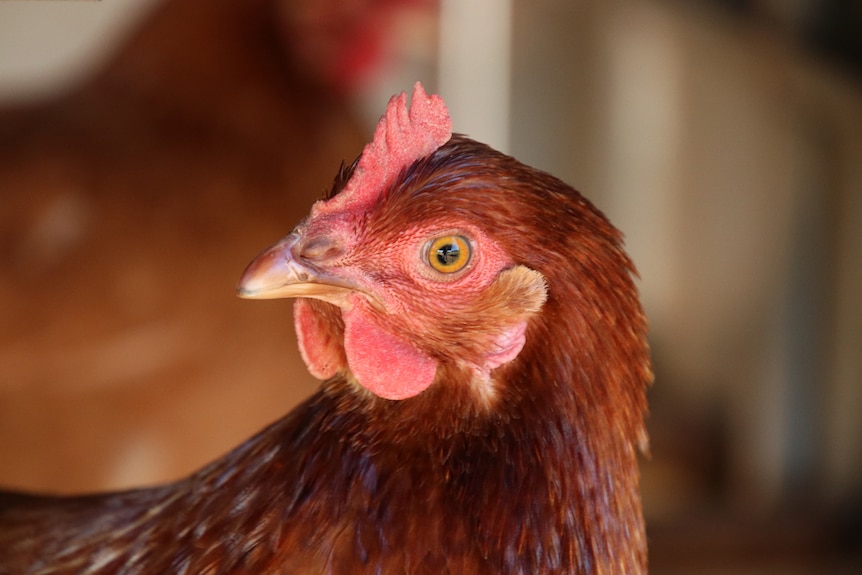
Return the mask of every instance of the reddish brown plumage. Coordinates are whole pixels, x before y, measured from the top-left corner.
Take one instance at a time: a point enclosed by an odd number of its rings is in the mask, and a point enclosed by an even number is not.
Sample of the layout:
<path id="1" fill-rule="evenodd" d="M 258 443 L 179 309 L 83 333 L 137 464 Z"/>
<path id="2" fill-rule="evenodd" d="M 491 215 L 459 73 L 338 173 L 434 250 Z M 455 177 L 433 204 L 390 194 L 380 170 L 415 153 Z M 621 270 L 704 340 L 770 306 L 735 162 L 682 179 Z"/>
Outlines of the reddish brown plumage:
<path id="1" fill-rule="evenodd" d="M 293 412 L 223 458 L 184 481 L 155 489 L 77 499 L 0 498 L 0 573 L 566 573 L 637 574 L 646 572 L 646 545 L 638 491 L 637 448 L 645 446 L 645 392 L 651 377 L 644 319 L 632 278 L 633 267 L 621 247 L 621 236 L 596 209 L 565 183 L 460 135 L 410 167 L 380 199 L 364 230 L 386 239 L 401 227 L 454 214 L 473 223 L 505 249 L 512 262 L 542 273 L 547 285 L 547 302 L 528 322 L 525 347 L 515 359 L 493 372 L 497 394 L 492 405 L 481 403 L 470 386 L 471 374 L 441 351 L 435 384 L 414 398 L 391 402 L 361 391 L 341 374 L 324 383 L 320 391 Z M 452 339 L 453 349 L 480 329 L 468 320 L 444 321 L 435 337 Z M 335 338 L 342 327 L 331 303 L 312 303 L 330 318 Z"/>

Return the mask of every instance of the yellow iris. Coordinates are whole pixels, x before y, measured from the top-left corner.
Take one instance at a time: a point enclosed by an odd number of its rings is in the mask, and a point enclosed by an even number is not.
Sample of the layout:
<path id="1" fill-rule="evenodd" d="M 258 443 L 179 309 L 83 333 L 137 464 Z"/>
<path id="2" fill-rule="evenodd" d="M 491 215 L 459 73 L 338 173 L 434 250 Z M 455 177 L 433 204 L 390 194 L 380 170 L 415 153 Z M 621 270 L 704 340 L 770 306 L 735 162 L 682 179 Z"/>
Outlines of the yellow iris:
<path id="1" fill-rule="evenodd" d="M 453 273 L 459 271 L 464 268 L 470 259 L 471 251 L 470 243 L 465 237 L 456 235 L 447 235 L 431 240 L 428 245 L 428 252 L 427 256 L 429 265 L 438 272 L 445 273 Z"/>

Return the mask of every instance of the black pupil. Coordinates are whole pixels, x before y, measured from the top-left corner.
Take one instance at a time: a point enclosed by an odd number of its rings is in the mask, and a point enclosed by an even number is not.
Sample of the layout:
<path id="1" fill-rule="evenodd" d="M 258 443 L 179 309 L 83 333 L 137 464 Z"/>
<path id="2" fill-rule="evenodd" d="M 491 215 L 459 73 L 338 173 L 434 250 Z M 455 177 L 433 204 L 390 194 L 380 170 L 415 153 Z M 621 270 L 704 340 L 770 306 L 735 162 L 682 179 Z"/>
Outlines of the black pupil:
<path id="1" fill-rule="evenodd" d="M 460 250 L 457 244 L 453 243 L 448 243 L 438 248 L 436 254 L 437 260 L 441 265 L 448 266 L 458 261 L 460 254 Z"/>

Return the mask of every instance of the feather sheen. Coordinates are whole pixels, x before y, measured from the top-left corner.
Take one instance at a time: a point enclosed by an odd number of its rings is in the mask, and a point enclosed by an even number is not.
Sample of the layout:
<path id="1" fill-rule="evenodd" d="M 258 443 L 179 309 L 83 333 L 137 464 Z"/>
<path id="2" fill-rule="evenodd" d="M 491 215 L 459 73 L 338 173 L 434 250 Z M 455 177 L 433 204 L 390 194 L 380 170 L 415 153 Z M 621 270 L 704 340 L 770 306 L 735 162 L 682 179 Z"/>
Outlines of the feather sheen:
<path id="1" fill-rule="evenodd" d="M 344 370 L 345 355 L 337 346 L 320 355 L 321 373 L 331 376 L 311 398 L 231 452 L 186 479 L 155 488 L 64 498 L 0 492 L 0 575 L 219 574 L 564 574 L 641 575 L 647 572 L 646 543 L 638 483 L 637 449 L 645 445 L 646 390 L 652 379 L 644 316 L 633 279 L 634 267 L 623 250 L 621 234 L 580 194 L 558 179 L 460 135 L 402 169 L 366 217 L 364 234 L 386 239 L 418 221 L 469 221 L 501 247 L 512 264 L 495 277 L 478 299 L 464 303 L 438 296 L 427 301 L 435 326 L 415 335 L 418 345 L 438 362 L 433 384 L 416 396 L 396 402 L 362 391 Z M 345 325 L 329 303 L 308 300 L 306 312 L 318 314 L 321 342 L 343 340 Z M 522 336 L 518 353 L 490 369 L 477 371 L 475 359 Z M 522 322 L 522 335 L 506 331 Z"/>

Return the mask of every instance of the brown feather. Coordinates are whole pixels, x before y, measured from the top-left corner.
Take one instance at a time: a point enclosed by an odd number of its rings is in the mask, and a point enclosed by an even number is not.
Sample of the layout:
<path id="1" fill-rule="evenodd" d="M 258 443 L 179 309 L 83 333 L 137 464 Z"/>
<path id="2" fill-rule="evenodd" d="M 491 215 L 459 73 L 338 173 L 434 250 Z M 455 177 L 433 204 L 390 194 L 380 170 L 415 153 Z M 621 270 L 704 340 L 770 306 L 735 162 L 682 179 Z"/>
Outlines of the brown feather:
<path id="1" fill-rule="evenodd" d="M 301 573 L 646 574 L 646 544 L 638 489 L 637 448 L 645 446 L 646 389 L 651 379 L 645 322 L 632 276 L 634 269 L 621 247 L 621 236 L 593 206 L 566 184 L 464 137 L 457 137 L 404 172 L 370 217 L 367 233 L 387 234 L 411 221 L 455 213 L 476 223 L 504 247 L 515 263 L 544 275 L 548 299 L 529 323 L 526 346 L 515 360 L 492 372 L 500 394 L 492 406 L 482 404 L 470 387 L 471 374 L 453 362 L 442 362 L 434 386 L 412 399 L 390 402 L 362 392 L 342 376 L 328 380 L 314 397 L 222 459 L 183 481 L 155 489 L 69 499 L 49 499 L 12 496 L 0 500 L 0 573 Z"/>

